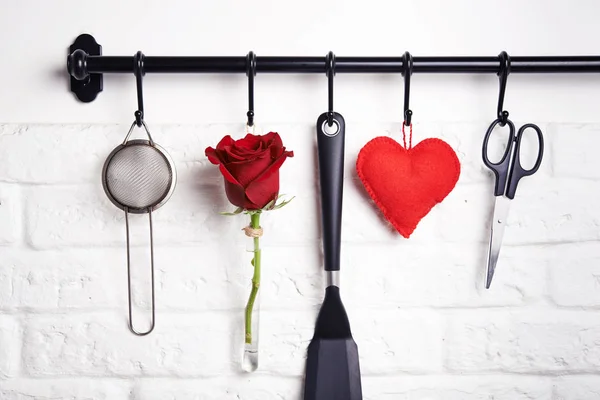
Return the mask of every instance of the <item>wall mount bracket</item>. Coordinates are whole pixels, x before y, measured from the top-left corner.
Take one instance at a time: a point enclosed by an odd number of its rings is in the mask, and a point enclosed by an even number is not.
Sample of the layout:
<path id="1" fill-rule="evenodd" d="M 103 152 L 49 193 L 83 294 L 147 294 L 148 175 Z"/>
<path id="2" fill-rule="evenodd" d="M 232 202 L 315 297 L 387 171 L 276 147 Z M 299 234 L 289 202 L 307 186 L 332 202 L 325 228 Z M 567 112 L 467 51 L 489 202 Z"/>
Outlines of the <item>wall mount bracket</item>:
<path id="1" fill-rule="evenodd" d="M 67 69 L 69 72 L 74 71 L 82 71 L 87 69 L 87 64 L 88 56 L 100 56 L 102 53 L 102 46 L 96 42 L 95 38 L 88 34 L 79 35 L 70 47 L 70 53 L 67 58 Z M 88 103 L 93 101 L 103 89 L 103 77 L 102 73 L 92 73 L 83 75 L 70 74 L 70 88 L 80 101 Z"/>

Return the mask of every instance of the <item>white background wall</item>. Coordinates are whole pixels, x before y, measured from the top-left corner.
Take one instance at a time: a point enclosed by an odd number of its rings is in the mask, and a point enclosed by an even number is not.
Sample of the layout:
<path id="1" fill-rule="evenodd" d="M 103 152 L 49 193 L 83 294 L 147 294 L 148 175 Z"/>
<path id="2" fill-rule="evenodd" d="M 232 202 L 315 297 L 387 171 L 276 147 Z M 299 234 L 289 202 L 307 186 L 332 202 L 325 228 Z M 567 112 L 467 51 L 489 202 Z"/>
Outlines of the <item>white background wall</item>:
<path id="1" fill-rule="evenodd" d="M 277 130 L 297 156 L 283 164 L 282 192 L 298 196 L 290 206 L 263 217 L 265 228 L 260 370 L 250 375 L 239 372 L 242 316 L 251 270 L 241 229 L 246 219 L 220 217 L 216 212 L 228 209 L 217 169 L 206 161 L 203 150 L 226 134 L 242 135 L 246 109 L 245 76 L 146 76 L 145 83 L 146 116 L 155 138 L 175 158 L 180 177 L 174 197 L 155 216 L 158 312 L 156 332 L 145 338 L 134 337 L 126 328 L 126 279 L 123 216 L 102 193 L 99 171 L 108 152 L 122 140 L 136 107 L 133 75 L 105 76 L 104 90 L 92 104 L 79 104 L 67 89 L 66 50 L 78 33 L 94 34 L 107 55 L 132 55 L 139 49 L 150 55 L 244 55 L 251 49 L 259 55 L 325 55 L 330 49 L 339 55 L 400 55 L 407 49 L 415 55 L 496 55 L 503 49 L 514 55 L 600 54 L 597 18 L 600 8 L 595 1 L 507 1 L 499 3 L 467 1 L 282 2 L 112 1 L 99 2 L 2 0 L 0 10 L 0 398 L 10 400 L 40 399 L 181 400 L 204 399 L 300 399 L 305 352 L 323 294 L 321 269 L 313 123 L 326 106 L 326 77 L 318 75 L 259 75 L 256 79 L 256 121 L 264 131 Z M 359 150 L 370 138 L 384 134 L 400 140 L 403 79 L 398 75 L 336 76 L 336 107 L 348 122 L 343 250 L 343 293 L 360 353 L 365 398 L 387 400 L 575 400 L 600 398 L 600 208 L 600 159 L 595 155 L 600 141 L 600 75 L 511 75 L 505 104 L 516 123 L 535 122 L 543 128 L 548 144 L 541 172 L 522 182 L 513 205 L 501 258 L 492 290 L 482 289 L 488 224 L 492 203 L 492 178 L 479 159 L 482 136 L 495 114 L 498 81 L 494 75 L 414 75 L 412 95 L 416 141 L 432 136 L 445 138 L 456 150 L 462 162 L 462 176 L 454 192 L 425 219 L 409 241 L 388 229 L 368 200 L 352 168 Z M 148 304 L 143 278 L 146 233 L 142 218 L 134 228 L 137 305 Z"/>

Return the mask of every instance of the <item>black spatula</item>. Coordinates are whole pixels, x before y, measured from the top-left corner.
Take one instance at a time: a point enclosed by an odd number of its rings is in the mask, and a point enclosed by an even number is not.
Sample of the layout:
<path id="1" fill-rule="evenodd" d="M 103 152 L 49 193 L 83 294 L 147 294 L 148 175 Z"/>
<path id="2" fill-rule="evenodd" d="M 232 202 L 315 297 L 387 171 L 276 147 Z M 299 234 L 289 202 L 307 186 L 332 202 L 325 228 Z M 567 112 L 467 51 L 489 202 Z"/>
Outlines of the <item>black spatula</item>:
<path id="1" fill-rule="evenodd" d="M 362 400 L 361 379 L 357 346 L 352 337 L 349 321 L 339 293 L 340 248 L 341 244 L 341 224 L 343 189 L 344 145 L 345 123 L 343 118 L 339 113 L 334 113 L 334 127 L 327 126 L 327 113 L 323 113 L 317 120 L 317 132 L 321 195 L 324 259 L 325 270 L 327 275 L 327 286 L 324 300 L 317 319 L 314 336 L 308 348 L 308 352 L 305 383 L 304 400 Z"/>

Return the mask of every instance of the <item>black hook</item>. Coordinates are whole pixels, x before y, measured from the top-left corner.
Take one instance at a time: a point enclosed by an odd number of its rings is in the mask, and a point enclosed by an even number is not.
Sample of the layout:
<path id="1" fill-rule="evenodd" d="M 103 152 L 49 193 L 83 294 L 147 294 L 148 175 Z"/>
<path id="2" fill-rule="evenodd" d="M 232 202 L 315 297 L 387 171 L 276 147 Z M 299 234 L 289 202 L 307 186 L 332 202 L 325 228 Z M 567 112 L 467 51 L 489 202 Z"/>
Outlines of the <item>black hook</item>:
<path id="1" fill-rule="evenodd" d="M 335 74 L 335 68 L 336 62 L 334 53 L 331 50 L 327 55 L 325 60 L 326 66 L 326 75 L 328 78 L 328 105 L 327 122 L 328 126 L 332 127 L 334 122 L 333 118 L 334 114 L 333 103 L 333 81 Z"/>
<path id="2" fill-rule="evenodd" d="M 403 66 L 402 75 L 404 78 L 404 125 L 410 126 L 412 122 L 412 116 L 413 112 L 409 109 L 410 89 L 410 80 L 413 70 L 413 57 L 408 51 L 403 54 Z"/>
<path id="3" fill-rule="evenodd" d="M 510 74 L 511 64 L 511 60 L 509 56 L 506 51 L 502 51 L 499 55 L 500 63 L 499 72 L 498 72 L 500 88 L 499 95 L 497 111 L 497 117 L 500 122 L 500 125 L 503 126 L 507 123 L 509 115 L 508 111 L 503 110 L 503 106 L 506 89 L 508 75 Z"/>
<path id="4" fill-rule="evenodd" d="M 251 128 L 254 124 L 254 78 L 256 74 L 256 55 L 251 50 L 246 57 L 246 74 L 248 77 L 248 102 L 249 106 L 247 114 L 247 125 Z"/>
<path id="5" fill-rule="evenodd" d="M 144 70 L 144 55 L 140 50 L 134 55 L 134 72 L 136 79 L 137 95 L 138 109 L 134 112 L 136 125 L 141 128 L 144 118 L 143 94 L 142 87 L 142 78 L 145 73 Z"/>

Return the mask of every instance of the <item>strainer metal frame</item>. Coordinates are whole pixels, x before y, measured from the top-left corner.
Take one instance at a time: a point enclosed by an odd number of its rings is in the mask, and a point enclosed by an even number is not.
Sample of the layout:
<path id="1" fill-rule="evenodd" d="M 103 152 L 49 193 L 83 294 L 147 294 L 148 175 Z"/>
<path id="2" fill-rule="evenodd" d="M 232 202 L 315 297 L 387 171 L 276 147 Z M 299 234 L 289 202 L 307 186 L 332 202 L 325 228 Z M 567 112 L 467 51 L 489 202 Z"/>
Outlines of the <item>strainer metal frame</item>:
<path id="1" fill-rule="evenodd" d="M 152 212 L 164 205 L 173 193 L 176 186 L 177 178 L 175 166 L 172 159 L 165 149 L 155 143 L 146 124 L 142 119 L 141 124 L 148 136 L 148 140 L 142 139 L 138 139 L 128 140 L 137 123 L 136 121 L 133 122 L 122 144 L 113 149 L 105 161 L 102 172 L 102 182 L 105 193 L 111 202 L 125 213 L 126 231 L 128 291 L 128 306 L 129 316 L 128 325 L 131 332 L 138 336 L 145 336 L 152 332 L 155 326 L 155 285 L 154 262 L 153 239 L 153 229 Z M 162 196 L 159 201 L 154 204 L 144 208 L 130 207 L 123 204 L 114 197 L 108 188 L 107 171 L 109 165 L 115 155 L 120 151 L 130 146 L 152 146 L 166 162 L 171 174 L 171 183 L 169 187 Z M 151 324 L 148 330 L 144 332 L 140 332 L 135 329 L 133 325 L 132 309 L 133 309 L 131 282 L 131 260 L 129 226 L 129 213 L 136 214 L 142 214 L 147 213 L 149 217 L 150 237 L 151 281 Z"/>
<path id="2" fill-rule="evenodd" d="M 143 126 L 150 140 L 142 139 L 138 139 L 128 140 L 132 132 L 136 125 L 136 122 L 134 121 L 123 143 L 113 149 L 105 161 L 102 172 L 102 182 L 104 191 L 111 202 L 117 207 L 122 210 L 128 209 L 132 214 L 140 214 L 147 213 L 149 209 L 155 211 L 166 203 L 172 195 L 175 189 L 177 180 L 177 175 L 174 163 L 172 159 L 165 149 L 153 141 L 145 122 L 143 122 Z M 127 147 L 134 145 L 144 145 L 154 147 L 165 160 L 171 172 L 172 180 L 169 190 L 166 191 L 160 201 L 151 207 L 139 208 L 134 208 L 128 207 L 116 200 L 108 188 L 107 176 L 106 175 L 108 166 L 115 155 L 120 151 Z"/>

